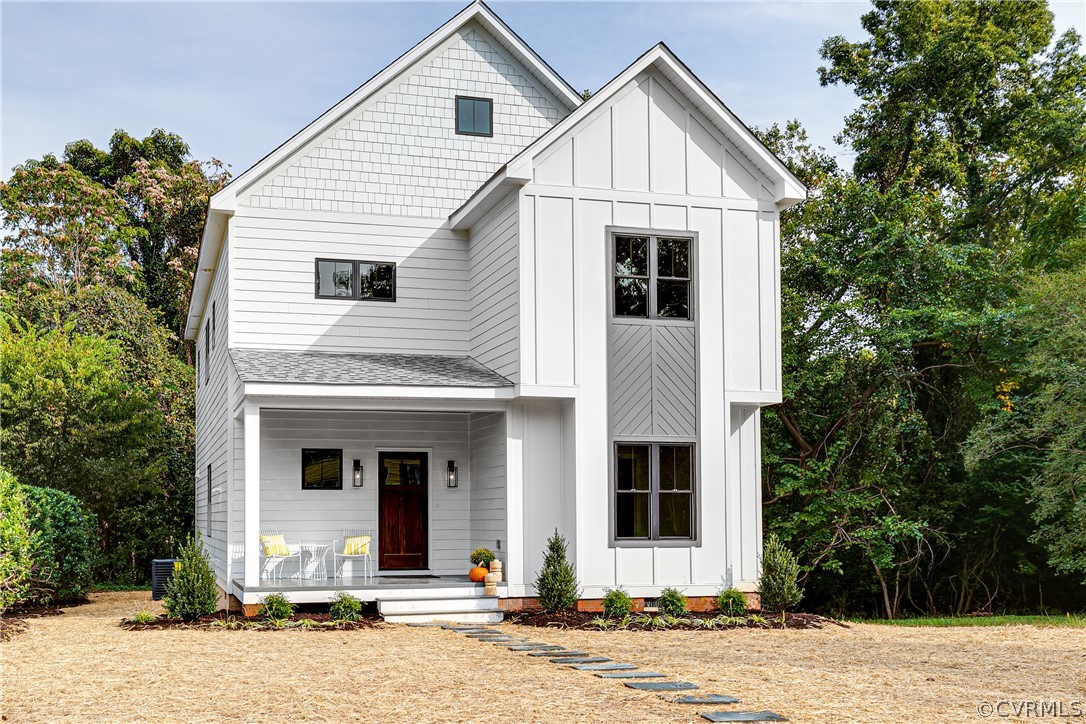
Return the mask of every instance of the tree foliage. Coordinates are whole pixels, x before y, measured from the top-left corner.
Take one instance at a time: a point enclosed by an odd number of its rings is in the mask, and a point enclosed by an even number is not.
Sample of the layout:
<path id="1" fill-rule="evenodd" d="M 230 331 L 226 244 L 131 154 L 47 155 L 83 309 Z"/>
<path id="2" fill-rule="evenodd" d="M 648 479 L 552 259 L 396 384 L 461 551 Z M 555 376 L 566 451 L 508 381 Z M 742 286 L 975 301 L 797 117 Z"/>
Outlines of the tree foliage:
<path id="1" fill-rule="evenodd" d="M 1051 15 L 1043 3 L 911 2 L 877 0 L 861 21 L 868 37 L 856 43 L 837 36 L 823 43 L 822 83 L 847 85 L 861 100 L 839 137 L 857 154 L 851 173 L 809 142 L 799 122 L 768 128 L 762 137 L 811 188 L 809 200 L 781 216 L 785 401 L 765 417 L 765 506 L 769 527 L 796 547 L 814 604 L 834 609 L 879 611 L 892 617 L 904 609 L 965 612 L 997 606 L 1038 606 L 1042 589 L 1056 577 L 1039 549 L 1030 514 L 1044 505 L 1032 486 L 1042 461 L 1035 455 L 1002 455 L 969 466 L 963 451 L 972 434 L 1018 390 L 1024 346 L 1018 319 L 1028 304 L 1022 297 L 1024 272 L 1074 267 L 1081 260 L 1086 156 L 1086 66 L 1073 33 L 1054 38 Z"/>
<path id="2" fill-rule="evenodd" d="M 32 572 L 33 585 L 30 597 L 34 602 L 45 605 L 82 599 L 93 580 L 93 568 L 97 554 L 96 522 L 75 496 L 53 488 L 21 485 L 26 504 L 30 529 L 36 534 L 32 552 L 33 565 Z"/>
<path id="3" fill-rule="evenodd" d="M 205 615 L 213 614 L 217 610 L 218 592 L 215 575 L 199 538 L 190 535 L 180 547 L 178 559 L 171 577 L 166 582 L 163 602 L 166 613 L 170 617 L 191 621 Z"/>
<path id="4" fill-rule="evenodd" d="M 32 572 L 32 552 L 38 538 L 29 525 L 27 506 L 22 488 L 14 476 L 4 468 L 0 466 L 0 613 L 13 606 L 23 602 L 31 588 Z"/>
<path id="5" fill-rule="evenodd" d="M 567 554 L 568 545 L 564 537 L 560 535 L 556 529 L 554 533 L 549 539 L 545 550 L 542 568 L 537 574 L 535 586 L 539 603 L 545 610 L 553 612 L 563 610 L 573 605 L 580 596 L 580 590 L 573 565 L 569 562 Z"/>

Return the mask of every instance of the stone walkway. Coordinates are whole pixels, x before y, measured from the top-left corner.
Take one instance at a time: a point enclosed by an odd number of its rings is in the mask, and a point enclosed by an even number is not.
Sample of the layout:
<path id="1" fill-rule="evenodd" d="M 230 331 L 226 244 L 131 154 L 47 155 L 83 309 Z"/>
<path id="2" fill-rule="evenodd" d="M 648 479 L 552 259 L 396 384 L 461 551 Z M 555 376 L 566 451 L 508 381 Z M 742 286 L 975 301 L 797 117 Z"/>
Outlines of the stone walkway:
<path id="1" fill-rule="evenodd" d="M 434 624 L 409 624 L 418 627 L 438 627 L 458 633 L 468 638 L 504 647 L 513 652 L 522 653 L 576 670 L 594 673 L 597 677 L 617 680 L 629 688 L 642 691 L 671 692 L 699 690 L 698 684 L 685 681 L 660 681 L 669 677 L 665 673 L 642 671 L 636 664 L 616 662 L 582 651 L 569 650 L 564 647 L 515 637 L 501 631 L 478 626 Z M 770 711 L 719 710 L 715 711 L 698 711 L 701 717 L 712 722 L 741 722 L 788 721 L 785 717 Z M 707 706 L 739 703 L 739 699 L 728 695 L 699 693 L 666 700 L 683 705 Z"/>

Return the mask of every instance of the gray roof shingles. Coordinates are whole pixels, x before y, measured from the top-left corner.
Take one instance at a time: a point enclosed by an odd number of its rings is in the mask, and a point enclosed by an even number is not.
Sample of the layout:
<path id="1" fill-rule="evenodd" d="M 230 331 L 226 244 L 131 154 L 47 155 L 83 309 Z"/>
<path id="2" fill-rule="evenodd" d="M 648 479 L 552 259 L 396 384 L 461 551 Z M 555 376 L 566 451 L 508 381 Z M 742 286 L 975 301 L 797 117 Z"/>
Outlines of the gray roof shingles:
<path id="1" fill-rule="evenodd" d="M 300 383 L 338 385 L 393 385 L 471 387 L 511 387 L 511 382 L 468 356 L 379 353 L 337 353 L 258 349 L 232 349 L 230 354 L 239 375 L 244 382 Z"/>

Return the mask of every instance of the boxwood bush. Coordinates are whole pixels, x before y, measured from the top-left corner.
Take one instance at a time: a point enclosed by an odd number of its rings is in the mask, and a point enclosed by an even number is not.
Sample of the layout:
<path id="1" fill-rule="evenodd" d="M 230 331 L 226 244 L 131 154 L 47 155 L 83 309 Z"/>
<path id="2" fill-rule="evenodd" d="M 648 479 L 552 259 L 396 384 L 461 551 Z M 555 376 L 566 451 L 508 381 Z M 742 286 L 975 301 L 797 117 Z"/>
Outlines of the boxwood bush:
<path id="1" fill-rule="evenodd" d="M 97 533 L 94 517 L 85 510 L 81 502 L 71 494 L 52 488 L 23 485 L 22 489 L 26 502 L 29 526 L 37 535 L 32 551 L 33 566 L 32 573 L 33 581 L 32 600 L 45 605 L 83 598 L 92 581 L 92 567 L 97 549 Z"/>
<path id="2" fill-rule="evenodd" d="M 735 588 L 728 588 L 719 592 L 716 601 L 717 607 L 722 614 L 728 616 L 741 616 L 746 613 L 748 604 L 746 596 L 743 592 Z"/>
<path id="3" fill-rule="evenodd" d="M 602 602 L 604 617 L 609 619 L 616 618 L 620 619 L 630 614 L 632 608 L 633 602 L 631 598 L 625 590 L 620 587 L 619 588 L 607 590 Z"/>
<path id="4" fill-rule="evenodd" d="M 686 597 L 678 590 L 671 587 L 663 589 L 657 603 L 658 610 L 663 614 L 676 617 L 685 616 L 688 612 L 688 603 Z"/>

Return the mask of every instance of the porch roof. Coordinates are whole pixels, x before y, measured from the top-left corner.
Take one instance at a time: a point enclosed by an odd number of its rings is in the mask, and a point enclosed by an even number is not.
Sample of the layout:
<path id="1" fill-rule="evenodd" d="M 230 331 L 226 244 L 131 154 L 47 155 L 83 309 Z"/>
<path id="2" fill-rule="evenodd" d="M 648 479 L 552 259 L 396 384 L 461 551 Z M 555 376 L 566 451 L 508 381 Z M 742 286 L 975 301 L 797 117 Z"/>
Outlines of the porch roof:
<path id="1" fill-rule="evenodd" d="M 381 385 L 447 387 L 510 387 L 513 383 L 469 356 L 380 353 L 343 353 L 258 349 L 231 349 L 230 356 L 239 375 L 243 382 L 258 382 L 335 385 Z"/>

